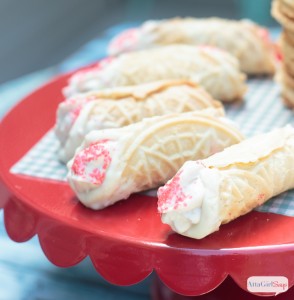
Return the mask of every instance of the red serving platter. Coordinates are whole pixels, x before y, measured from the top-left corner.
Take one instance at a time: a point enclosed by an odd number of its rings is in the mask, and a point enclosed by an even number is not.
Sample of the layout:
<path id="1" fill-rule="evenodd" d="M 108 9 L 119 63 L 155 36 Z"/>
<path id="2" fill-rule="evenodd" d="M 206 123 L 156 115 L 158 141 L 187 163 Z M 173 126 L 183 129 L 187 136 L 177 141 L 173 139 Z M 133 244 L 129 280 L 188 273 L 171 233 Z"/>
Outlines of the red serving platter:
<path id="1" fill-rule="evenodd" d="M 37 234 L 42 248 L 49 260 L 57 266 L 66 267 L 74 265 L 89 255 L 98 272 L 109 282 L 120 285 L 130 285 L 139 282 L 155 270 L 161 280 L 171 289 L 177 293 L 188 296 L 205 294 L 216 288 L 229 275 L 242 289 L 247 290 L 247 279 L 251 276 L 284 276 L 288 278 L 290 287 L 294 286 L 294 218 L 268 213 L 263 213 L 254 211 L 224 226 L 217 232 L 201 240 L 195 240 L 173 233 L 169 226 L 162 224 L 157 209 L 157 198 L 136 194 L 129 198 L 101 211 L 93 211 L 80 204 L 67 183 L 10 173 L 10 168 L 54 125 L 57 105 L 64 99 L 61 92 L 71 74 L 66 74 L 57 78 L 35 91 L 24 99 L 10 111 L 0 124 L 0 176 L 2 182 L 0 188 L 0 204 L 4 209 L 5 226 L 9 235 L 14 241 L 23 242 Z M 270 296 L 274 293 L 264 294 L 255 294 Z"/>

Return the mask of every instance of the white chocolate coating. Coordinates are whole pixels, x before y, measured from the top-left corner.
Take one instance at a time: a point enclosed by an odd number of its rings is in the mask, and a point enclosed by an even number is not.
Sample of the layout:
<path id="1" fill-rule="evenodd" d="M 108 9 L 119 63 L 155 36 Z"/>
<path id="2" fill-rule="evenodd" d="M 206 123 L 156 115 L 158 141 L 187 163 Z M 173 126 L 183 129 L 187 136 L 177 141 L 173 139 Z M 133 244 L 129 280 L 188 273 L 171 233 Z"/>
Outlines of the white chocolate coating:
<path id="1" fill-rule="evenodd" d="M 82 145 L 76 152 L 74 157 L 68 164 L 69 171 L 68 176 L 68 181 L 82 203 L 93 209 L 100 209 L 110 205 L 120 200 L 128 198 L 130 194 L 158 187 L 174 175 L 184 162 L 190 159 L 204 158 L 223 149 L 228 146 L 239 142 L 243 138 L 239 131 L 222 117 L 217 110 L 209 109 L 208 110 L 148 118 L 136 123 L 122 128 L 93 131 L 87 135 Z"/>
<path id="2" fill-rule="evenodd" d="M 175 19 L 155 20 L 151 20 L 144 23 L 139 27 L 124 31 L 114 38 L 110 43 L 108 51 L 110 55 L 117 55 L 124 52 L 133 51 L 172 44 L 208 45 L 220 48 L 227 51 L 238 59 L 240 64 L 241 70 L 249 74 L 273 74 L 275 67 L 275 51 L 273 42 L 271 41 L 267 30 L 251 21 L 247 20 L 236 21 L 217 18 L 195 19 L 197 18 L 173 18 Z"/>
<path id="3" fill-rule="evenodd" d="M 195 81 L 202 86 L 216 99 L 224 101 L 232 101 L 241 99 L 246 90 L 245 81 L 246 76 L 239 71 L 239 64 L 237 60 L 228 53 L 212 47 L 180 45 L 171 45 L 163 47 L 122 54 L 101 68 L 78 72 L 70 78 L 69 84 L 64 90 L 65 95 L 68 96 L 78 93 L 84 93 L 91 90 L 133 85 L 161 80 L 174 79 L 183 79 Z"/>
<path id="4" fill-rule="evenodd" d="M 91 92 L 68 99 L 60 104 L 57 111 L 57 118 L 55 128 L 56 135 L 60 142 L 60 146 L 59 157 L 61 161 L 68 162 L 73 156 L 77 148 L 82 142 L 86 134 L 93 130 L 99 130 L 109 128 L 119 128 L 139 121 L 144 118 L 169 114 L 200 110 L 208 108 L 222 108 L 222 104 L 219 101 L 213 100 L 211 96 L 196 84 L 190 81 L 159 81 L 155 83 L 151 83 L 128 87 L 128 90 L 120 88 L 115 88 L 107 90 Z"/>
<path id="5" fill-rule="evenodd" d="M 219 229 L 220 225 L 228 222 L 252 210 L 272 197 L 290 189 L 294 188 L 294 129 L 290 125 L 263 135 L 259 135 L 227 148 L 223 151 L 200 161 L 186 162 L 176 175 L 165 186 L 160 188 L 158 192 L 158 208 L 162 216 L 162 221 L 170 225 L 176 232 L 189 237 L 200 239 Z"/>

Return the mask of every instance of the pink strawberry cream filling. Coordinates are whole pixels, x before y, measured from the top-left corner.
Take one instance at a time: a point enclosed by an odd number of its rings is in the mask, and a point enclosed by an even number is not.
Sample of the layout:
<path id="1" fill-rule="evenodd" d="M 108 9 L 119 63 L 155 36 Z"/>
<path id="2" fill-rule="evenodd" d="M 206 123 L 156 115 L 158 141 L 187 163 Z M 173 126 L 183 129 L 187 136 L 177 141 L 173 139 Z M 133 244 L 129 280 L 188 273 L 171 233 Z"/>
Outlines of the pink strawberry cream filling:
<path id="1" fill-rule="evenodd" d="M 71 107 L 70 113 L 69 113 L 71 120 L 72 124 L 74 123 L 80 114 L 85 104 L 96 99 L 95 97 L 91 96 L 87 97 L 79 98 L 72 98 L 64 102 L 64 105 L 67 105 Z"/>
<path id="2" fill-rule="evenodd" d="M 116 55 L 120 53 L 121 52 L 128 51 L 132 50 L 133 47 L 136 43 L 138 39 L 139 29 L 135 28 L 131 28 L 123 32 L 115 38 L 113 40 L 110 44 L 109 49 L 110 56 L 111 55 Z"/>
<path id="3" fill-rule="evenodd" d="M 190 197 L 192 196 L 188 196 L 184 193 L 182 188 L 180 184 L 180 177 L 181 171 L 174 176 L 172 180 L 167 183 L 164 187 L 159 188 L 158 193 L 158 210 L 161 214 L 162 213 L 171 209 L 175 210 L 179 208 L 180 205 L 187 206 L 187 204 L 185 200 Z"/>
<path id="4" fill-rule="evenodd" d="M 82 145 L 77 150 L 73 159 L 70 160 L 67 165 L 69 170 L 67 177 L 68 182 L 78 198 L 84 205 L 95 210 L 102 209 L 114 203 L 119 200 L 127 198 L 130 193 L 130 188 L 124 181 L 120 181 L 121 177 L 121 172 L 118 166 L 124 168 L 124 163 L 119 155 L 119 148 L 120 146 L 115 139 L 115 131 L 108 131 L 114 135 L 105 137 L 104 131 L 94 130 L 87 135 Z"/>
<path id="5" fill-rule="evenodd" d="M 61 145 L 64 145 L 69 136 L 71 130 L 86 104 L 97 99 L 94 95 L 89 95 L 87 96 L 80 96 L 68 99 L 60 103 L 57 113 L 57 119 L 56 123 L 55 130 L 57 136 L 60 141 Z"/>
<path id="6" fill-rule="evenodd" d="M 96 89 L 105 88 L 105 83 L 102 84 L 103 78 L 103 72 L 105 68 L 109 65 L 116 59 L 112 57 L 107 57 L 99 62 L 98 64 L 77 72 L 72 75 L 69 80 L 69 84 L 63 90 L 63 94 L 67 97 L 77 94 L 84 93 L 88 91 Z M 97 79 L 99 79 L 97 83 Z"/>
<path id="7" fill-rule="evenodd" d="M 88 77 L 88 74 L 90 74 L 93 72 L 95 72 L 103 70 L 108 64 L 113 63 L 111 62 L 115 59 L 112 57 L 106 57 L 98 62 L 97 64 L 90 66 L 89 67 L 79 71 L 72 76 L 71 79 L 72 80 L 74 79 L 72 78 L 77 78 L 77 80 L 82 80 L 84 77 Z"/>
<path id="8" fill-rule="evenodd" d="M 77 176 L 84 181 L 90 182 L 95 185 L 101 185 L 105 178 L 107 170 L 110 164 L 112 159 L 109 151 L 106 146 L 109 141 L 107 140 L 102 140 L 97 143 L 92 144 L 78 153 L 75 157 L 71 168 L 72 172 Z"/>
<path id="9" fill-rule="evenodd" d="M 177 232 L 189 236 L 191 228 L 205 228 L 205 230 L 201 229 L 201 233 L 211 227 L 216 227 L 215 223 L 219 221 L 215 218 L 209 221 L 208 216 L 211 212 L 215 211 L 214 215 L 217 215 L 218 208 L 215 200 L 218 187 L 218 175 L 212 170 L 208 168 L 200 161 L 187 161 L 174 177 L 158 190 L 158 210 L 161 215 L 162 222 L 169 225 Z"/>
<path id="10" fill-rule="evenodd" d="M 71 121 L 71 126 L 72 126 L 80 115 L 83 109 L 87 103 L 94 101 L 98 99 L 95 95 L 84 95 L 86 96 L 82 96 L 75 98 L 71 98 L 66 101 L 62 104 L 67 105 L 68 105 L 70 111 L 69 112 L 69 117 Z"/>

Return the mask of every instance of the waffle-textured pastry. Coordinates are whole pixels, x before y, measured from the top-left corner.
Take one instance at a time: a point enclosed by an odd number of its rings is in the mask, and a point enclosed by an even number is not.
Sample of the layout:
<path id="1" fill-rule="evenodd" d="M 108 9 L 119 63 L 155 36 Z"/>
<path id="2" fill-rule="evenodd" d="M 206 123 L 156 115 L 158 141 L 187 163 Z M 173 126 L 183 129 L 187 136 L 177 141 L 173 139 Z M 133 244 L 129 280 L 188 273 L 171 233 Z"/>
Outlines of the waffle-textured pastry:
<path id="1" fill-rule="evenodd" d="M 165 45 L 172 44 L 209 45 L 221 48 L 229 52 L 239 60 L 240 64 L 241 70 L 249 74 L 273 74 L 275 70 L 275 53 L 273 43 L 270 39 L 267 30 L 248 20 L 235 21 L 218 18 L 208 18 L 204 19 L 188 18 L 175 18 L 156 21 L 148 21 L 144 23 L 138 28 L 129 29 L 121 33 L 114 37 L 109 46 L 108 51 L 110 55 L 116 55 L 125 52 Z"/>
<path id="2" fill-rule="evenodd" d="M 70 185 L 80 200 L 84 205 L 93 209 L 101 209 L 127 197 L 133 193 L 157 187 L 165 182 L 175 174 L 185 161 L 192 159 L 204 158 L 242 140 L 242 136 L 232 123 L 223 117 L 219 117 L 219 110 L 209 109 L 201 111 L 147 118 L 137 123 L 117 129 L 109 129 L 90 132 L 86 137 L 81 147 L 77 149 L 74 157 L 68 164 L 69 171 L 68 178 Z"/>
<path id="3" fill-rule="evenodd" d="M 292 87 L 288 86 L 285 84 L 283 84 L 281 93 L 282 97 L 284 103 L 287 107 L 292 108 L 294 107 L 294 89 Z"/>
<path id="4" fill-rule="evenodd" d="M 291 76 L 287 71 L 285 67 L 284 67 L 282 68 L 281 69 L 281 79 L 284 84 L 289 87 L 293 89 L 294 91 L 294 77 Z"/>
<path id="5" fill-rule="evenodd" d="M 237 60 L 229 54 L 216 48 L 210 47 L 200 47 L 184 45 L 171 45 L 168 46 L 128 53 L 126 53 L 114 58 L 103 66 L 94 67 L 90 70 L 77 72 L 70 80 L 69 84 L 64 90 L 65 95 L 69 96 L 73 94 L 86 92 L 91 90 L 133 85 L 160 80 L 173 79 L 188 79 L 197 82 L 202 86 L 216 99 L 224 101 L 231 101 L 241 99 L 246 90 L 245 83 L 245 75 L 239 71 L 239 65 Z"/>
<path id="6" fill-rule="evenodd" d="M 294 0 L 274 0 L 272 3 L 272 14 L 275 19 L 282 24 L 283 29 L 280 40 L 281 51 L 283 60 L 279 69 L 276 77 L 278 80 L 281 87 L 281 93 L 282 99 L 286 106 L 290 108 L 294 108 Z"/>
<path id="7" fill-rule="evenodd" d="M 281 96 L 283 102 L 285 106 L 293 110 L 294 106 L 294 78 L 289 71 L 289 69 L 285 63 L 286 62 L 284 62 L 277 73 L 276 77 L 276 81 L 280 84 Z"/>
<path id="8" fill-rule="evenodd" d="M 294 8 L 293 1 L 291 0 L 274 0 L 272 3 L 272 9 L 271 11 L 273 16 L 282 26 L 290 31 L 294 32 L 294 21 L 293 23 L 294 15 Z"/>
<path id="9" fill-rule="evenodd" d="M 294 43 L 294 31 L 290 31 L 286 29 L 283 30 L 283 35 L 285 35 L 285 38 L 293 47 Z"/>
<path id="10" fill-rule="evenodd" d="M 186 162 L 173 178 L 163 187 L 158 190 L 158 208 L 162 216 L 162 221 L 170 225 L 179 234 L 198 239 L 202 238 L 218 230 L 221 224 L 227 223 L 240 216 L 246 214 L 272 197 L 294 187 L 294 128 L 289 125 L 265 134 L 259 135 L 227 148 L 223 151 L 203 160 Z"/>
<path id="11" fill-rule="evenodd" d="M 288 71 L 285 65 L 279 70 L 279 72 L 276 77 L 281 86 L 281 93 L 282 99 L 285 105 L 290 108 L 294 108 L 294 78 Z"/>
<path id="12" fill-rule="evenodd" d="M 93 130 L 109 128 L 117 128 L 137 122 L 147 117 L 172 113 L 179 113 L 204 109 L 209 107 L 216 108 L 222 108 L 222 103 L 214 99 L 203 89 L 196 84 L 190 81 L 177 81 L 163 81 L 150 83 L 134 86 L 89 92 L 85 94 L 77 95 L 59 104 L 57 112 L 57 120 L 55 128 L 55 132 L 60 142 L 60 146 L 59 156 L 62 162 L 66 162 L 73 157 L 75 150 L 82 142 L 86 134 Z"/>
<path id="13" fill-rule="evenodd" d="M 284 31 L 281 36 L 280 40 L 281 50 L 283 54 L 283 65 L 288 74 L 294 78 L 294 41 L 292 41 L 290 35 L 292 34 L 285 31 Z"/>

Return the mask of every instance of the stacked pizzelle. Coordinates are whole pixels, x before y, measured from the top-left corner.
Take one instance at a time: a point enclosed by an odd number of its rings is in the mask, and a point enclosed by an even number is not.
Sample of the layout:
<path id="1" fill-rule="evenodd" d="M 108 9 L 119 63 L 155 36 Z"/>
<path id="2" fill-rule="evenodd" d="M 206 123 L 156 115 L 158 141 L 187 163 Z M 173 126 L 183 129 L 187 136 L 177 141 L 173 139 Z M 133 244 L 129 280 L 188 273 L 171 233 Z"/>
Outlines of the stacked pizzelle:
<path id="1" fill-rule="evenodd" d="M 277 170 L 271 167 L 290 164 L 293 142 L 293 130 L 287 127 L 267 138 L 261 138 L 259 151 L 253 153 L 257 139 L 247 143 L 237 126 L 226 117 L 222 102 L 230 102 L 242 99 L 246 91 L 245 74 L 273 74 L 275 66 L 273 48 L 264 30 L 253 23 L 223 20 L 214 18 L 197 20 L 188 18 L 157 22 L 153 21 L 132 32 L 136 39 L 125 45 L 125 33 L 112 41 L 109 48 L 117 56 L 109 58 L 90 69 L 78 72 L 71 77 L 64 91 L 67 99 L 59 105 L 55 130 L 61 146 L 59 156 L 68 166 L 68 182 L 82 203 L 93 210 L 102 209 L 128 197 L 133 193 L 160 187 L 158 209 L 164 222 L 170 225 L 176 232 L 194 238 L 201 238 L 218 229 L 219 225 L 246 213 L 272 196 L 292 186 L 293 176 L 289 174 L 287 183 L 281 179 L 281 184 L 273 191 L 266 191 L 267 184 L 276 180 Z M 244 206 L 237 204 L 243 191 L 250 199 L 244 199 Z M 277 145 L 268 141 L 278 137 L 285 138 Z M 139 30 L 149 32 L 143 39 Z M 240 148 L 225 149 L 236 144 Z M 246 179 L 236 176 L 243 173 Z M 241 61 L 242 71 L 238 68 Z M 213 29 L 205 31 L 204 27 Z M 211 201 L 211 190 L 214 194 Z M 262 175 L 267 179 L 262 181 Z"/>
<path id="2" fill-rule="evenodd" d="M 282 25 L 283 29 L 280 39 L 280 45 L 283 58 L 282 64 L 277 76 L 279 83 L 280 81 L 282 98 L 286 106 L 290 108 L 294 108 L 294 0 L 274 0 L 272 3 L 272 14 L 275 19 Z"/>

